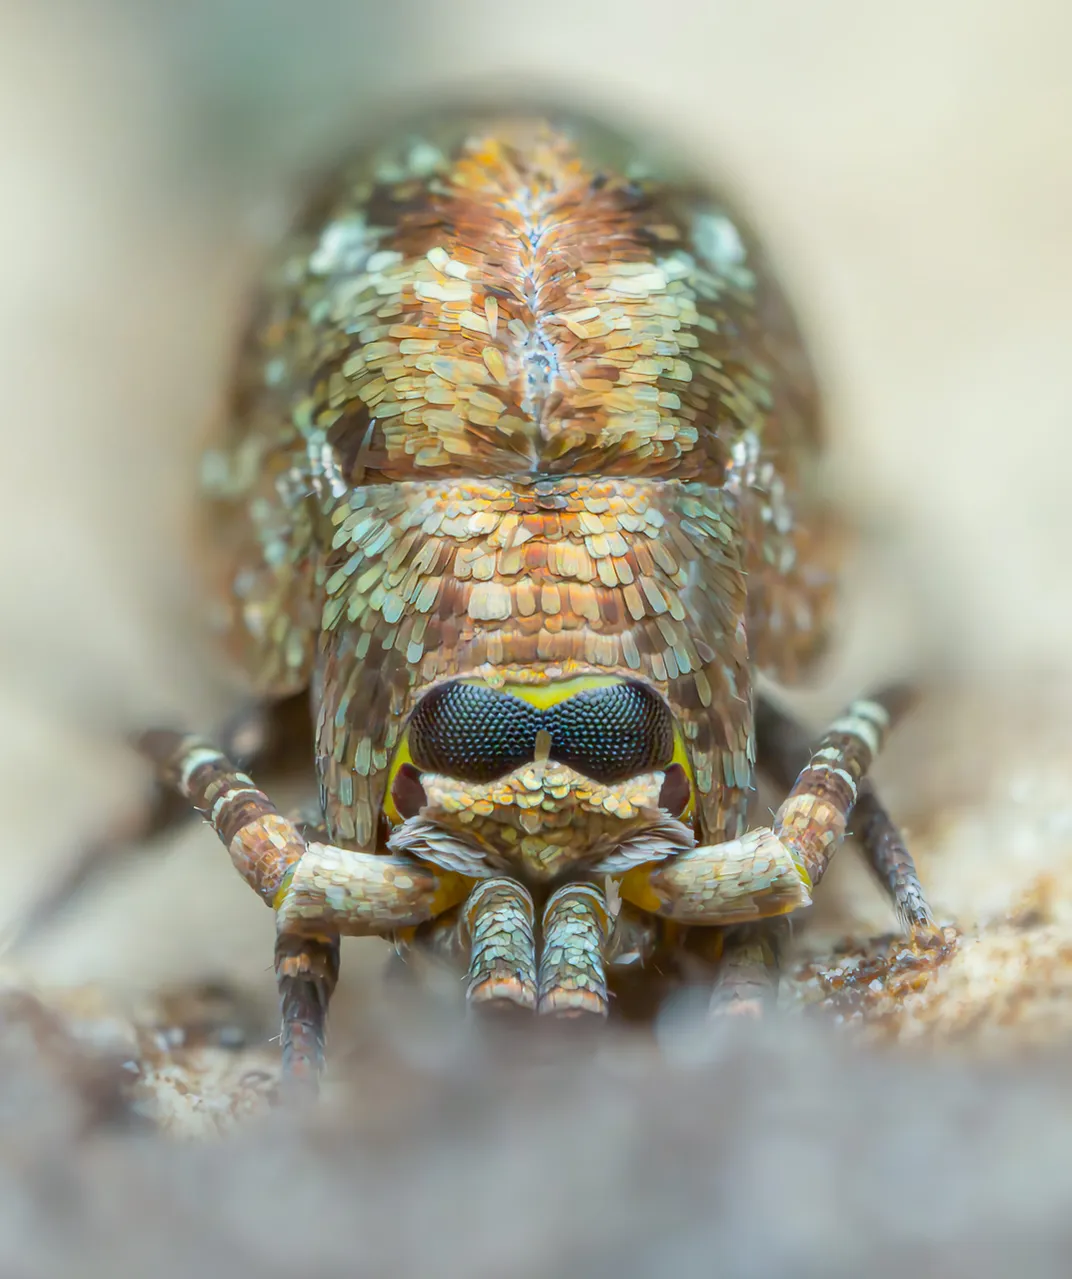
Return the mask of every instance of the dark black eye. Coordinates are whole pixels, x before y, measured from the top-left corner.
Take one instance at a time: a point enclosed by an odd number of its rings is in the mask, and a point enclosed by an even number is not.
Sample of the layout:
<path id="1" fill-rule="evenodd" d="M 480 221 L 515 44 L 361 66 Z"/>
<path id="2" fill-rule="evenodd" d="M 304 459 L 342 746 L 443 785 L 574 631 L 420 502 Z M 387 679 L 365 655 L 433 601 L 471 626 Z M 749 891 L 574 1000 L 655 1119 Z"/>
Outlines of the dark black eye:
<path id="1" fill-rule="evenodd" d="M 541 713 L 518 698 L 482 685 L 454 682 L 432 690 L 417 705 L 409 724 L 409 748 L 412 759 L 421 771 L 437 773 L 460 780 L 480 783 L 495 780 L 534 759 L 537 732 L 541 725 Z"/>
<path id="2" fill-rule="evenodd" d="M 673 756 L 674 743 L 672 713 L 663 699 L 645 684 L 629 681 L 586 690 L 541 711 L 519 698 L 485 686 L 458 681 L 432 690 L 418 703 L 409 723 L 409 750 L 416 769 L 475 783 L 491 782 L 534 760 L 537 734 L 543 728 L 551 737 L 550 757 L 599 783 L 609 784 L 667 767 Z"/>
<path id="3" fill-rule="evenodd" d="M 592 779 L 605 784 L 621 781 L 665 767 L 671 760 L 674 748 L 672 715 L 665 701 L 653 690 L 638 682 L 625 682 L 582 692 L 550 708 L 545 714 L 545 725 L 552 735 L 551 757 Z"/>

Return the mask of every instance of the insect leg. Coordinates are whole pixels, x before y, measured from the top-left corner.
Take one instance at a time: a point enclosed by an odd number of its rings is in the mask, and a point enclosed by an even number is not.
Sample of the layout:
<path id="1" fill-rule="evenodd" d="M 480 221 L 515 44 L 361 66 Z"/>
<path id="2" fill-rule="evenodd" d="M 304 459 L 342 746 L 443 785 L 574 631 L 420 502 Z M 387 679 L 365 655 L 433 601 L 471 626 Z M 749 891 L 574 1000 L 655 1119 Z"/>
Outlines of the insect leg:
<path id="1" fill-rule="evenodd" d="M 537 992 L 533 901 L 527 890 L 516 881 L 504 878 L 482 880 L 472 891 L 462 911 L 470 942 L 467 998 L 471 1007 L 516 1007 L 530 1012 L 536 1008 Z"/>
<path id="2" fill-rule="evenodd" d="M 773 831 L 805 869 L 813 889 L 819 883 L 846 832 L 849 816 L 857 801 L 860 784 L 880 750 L 888 730 L 907 707 L 910 698 L 904 690 L 895 687 L 871 698 L 859 699 L 827 730 L 775 817 Z"/>
<path id="3" fill-rule="evenodd" d="M 156 781 L 138 808 L 105 835 L 78 850 L 70 865 L 18 921 L 16 942 L 48 928 L 75 905 L 80 897 L 135 849 L 160 838 L 193 816 L 189 804 L 173 790 Z M 235 714 L 220 733 L 227 754 L 248 762 L 274 750 L 275 743 L 274 724 L 281 707 L 252 702 Z"/>
<path id="4" fill-rule="evenodd" d="M 200 739 L 171 732 L 155 732 L 143 738 L 143 750 L 157 762 L 162 777 L 202 815 L 228 849 L 236 869 L 266 903 L 276 909 L 280 931 L 315 937 L 324 933 L 358 935 L 377 934 L 421 923 L 462 899 L 470 884 L 463 876 L 419 862 L 403 854 L 370 853 L 307 840 L 294 822 L 279 813 L 269 798 L 219 750 Z"/>
<path id="5" fill-rule="evenodd" d="M 542 922 L 543 940 L 538 979 L 538 1013 L 569 1017 L 594 1015 L 606 1018 L 609 1007 L 604 955 L 611 922 L 605 895 L 598 887 L 588 884 L 570 884 L 557 890 L 546 903 Z"/>
<path id="6" fill-rule="evenodd" d="M 301 936 L 318 936 L 324 933 L 357 936 L 388 934 L 429 921 L 460 902 L 470 890 L 473 881 L 453 872 L 414 860 L 405 854 L 371 853 L 325 843 L 308 842 L 301 857 L 285 875 L 273 900 L 279 931 Z"/>
<path id="7" fill-rule="evenodd" d="M 656 863 L 647 863 L 627 871 L 620 881 L 619 890 L 623 899 L 654 915 L 688 925 L 725 925 L 755 921 L 762 917 L 785 914 L 810 904 L 810 890 L 797 859 L 769 828 L 758 828 L 733 841 L 693 848 Z"/>
<path id="8" fill-rule="evenodd" d="M 712 1016 L 740 1016 L 759 1017 L 776 1000 L 781 964 L 781 958 L 787 933 L 786 920 L 777 919 L 731 929 L 724 937 L 721 956 L 712 985 L 709 1011 Z"/>
<path id="9" fill-rule="evenodd" d="M 859 785 L 857 802 L 852 812 L 851 829 L 860 844 L 866 859 L 891 902 L 905 931 L 930 930 L 934 928 L 933 918 L 911 856 L 900 831 L 889 815 L 870 779 L 864 776 Z M 809 744 L 807 731 L 796 721 L 765 699 L 757 702 L 755 723 L 758 752 L 761 764 L 777 784 L 789 786 L 807 760 Z"/>
<path id="10" fill-rule="evenodd" d="M 379 933 L 422 922 L 463 897 L 469 882 L 451 872 L 441 872 L 403 856 L 373 854 L 307 841 L 296 825 L 278 811 L 266 795 L 219 750 L 199 738 L 161 730 L 142 737 L 142 749 L 155 763 L 162 781 L 173 788 L 205 818 L 228 849 L 236 869 L 265 902 L 276 910 L 277 936 L 275 965 L 281 1003 L 283 1075 L 287 1090 L 298 1094 L 314 1092 L 322 1069 L 327 1009 L 337 978 L 340 933 Z"/>
<path id="11" fill-rule="evenodd" d="M 307 850 L 301 835 L 244 773 L 238 772 L 224 754 L 200 739 L 164 731 L 146 734 L 141 747 L 157 766 L 160 777 L 206 819 L 228 849 L 236 868 L 267 904 L 273 905 L 282 884 Z M 277 938 L 275 965 L 281 1008 L 281 1036 L 284 1088 L 292 1094 L 314 1094 L 322 1068 L 327 1007 L 338 976 L 338 939 L 332 936 L 306 937 L 289 935 L 283 929 Z"/>
<path id="12" fill-rule="evenodd" d="M 283 1078 L 288 1091 L 298 1096 L 314 1094 L 323 1068 L 327 1007 L 338 977 L 339 934 L 384 934 L 425 921 L 463 897 L 469 882 L 450 872 L 439 872 L 403 856 L 378 855 L 311 841 L 283 878 L 275 899 L 277 930 L 275 966 L 281 1006 Z"/>
<path id="13" fill-rule="evenodd" d="M 275 970 L 280 1001 L 281 1025 L 282 1081 L 285 1096 L 299 1100 L 315 1096 L 323 1069 L 328 1006 L 338 978 L 339 966 L 339 940 L 337 936 L 310 937 L 279 932 L 275 949 Z"/>
<path id="14" fill-rule="evenodd" d="M 820 741 L 775 817 L 772 828 L 756 828 L 735 841 L 694 848 L 663 861 L 637 867 L 622 876 L 621 897 L 652 913 L 687 924 L 733 924 L 786 914 L 810 903 L 812 892 L 844 837 L 849 815 L 857 801 L 858 789 L 889 728 L 907 701 L 898 689 L 872 698 L 857 700 Z"/>
<path id="15" fill-rule="evenodd" d="M 281 815 L 265 794 L 218 749 L 202 739 L 166 730 L 145 733 L 139 743 L 144 754 L 155 764 L 161 781 L 182 796 L 209 824 L 228 849 L 236 869 L 269 906 L 274 904 L 284 878 L 305 852 L 306 844 L 292 822 Z"/>
<path id="16" fill-rule="evenodd" d="M 860 842 L 868 862 L 895 909 L 903 930 L 909 933 L 933 931 L 936 927 L 931 909 L 918 877 L 914 861 L 899 828 L 890 817 L 869 779 L 864 778 L 852 817 L 852 832 Z"/>

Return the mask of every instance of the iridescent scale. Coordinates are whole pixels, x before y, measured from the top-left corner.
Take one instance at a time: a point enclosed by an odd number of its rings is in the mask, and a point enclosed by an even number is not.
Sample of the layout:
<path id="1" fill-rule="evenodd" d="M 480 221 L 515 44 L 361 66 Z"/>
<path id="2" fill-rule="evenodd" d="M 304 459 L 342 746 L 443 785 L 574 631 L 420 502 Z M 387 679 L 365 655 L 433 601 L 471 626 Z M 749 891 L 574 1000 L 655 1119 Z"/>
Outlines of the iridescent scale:
<path id="1" fill-rule="evenodd" d="M 586 1019 L 624 1009 L 630 985 L 650 1018 L 658 986 L 710 973 L 712 1014 L 758 1011 L 776 990 L 783 917 L 804 909 L 855 819 L 862 848 L 911 939 L 912 964 L 932 967 L 951 947 L 935 926 L 909 852 L 870 784 L 869 768 L 909 699 L 896 687 L 856 700 L 818 741 L 754 690 L 757 671 L 789 683 L 805 673 L 828 639 L 840 537 L 817 488 L 818 412 L 809 366 L 787 306 L 753 237 L 724 201 L 671 164 L 590 124 L 545 118 L 445 116 L 337 168 L 265 270 L 217 446 L 205 457 L 204 484 L 218 605 L 226 641 L 255 694 L 255 709 L 214 742 L 161 725 L 139 739 L 160 780 L 210 823 L 239 873 L 274 914 L 283 1083 L 306 1093 L 323 1069 L 326 1019 L 344 935 L 384 935 L 402 959 L 463 965 L 468 1008 Z M 233 758 L 248 751 L 257 770 L 271 756 L 271 704 L 305 692 L 312 703 L 319 802 L 290 818 Z M 777 811 L 750 814 L 758 767 L 786 790 Z"/>
<path id="2" fill-rule="evenodd" d="M 664 696 L 683 732 L 696 785 L 698 837 L 705 844 L 742 834 L 755 763 L 751 684 L 755 668 L 794 680 L 823 646 L 830 622 L 835 543 L 813 488 L 818 439 L 812 378 L 789 312 L 751 235 L 725 203 L 679 172 L 591 125 L 525 117 L 493 119 L 458 116 L 407 134 L 343 167 L 319 193 L 270 271 L 242 355 L 229 421 L 205 468 L 229 643 L 256 690 L 273 697 L 315 687 L 318 767 L 329 838 L 365 850 L 382 849 L 388 771 L 408 715 L 423 692 L 451 677 L 536 686 L 586 674 L 641 679 Z"/>

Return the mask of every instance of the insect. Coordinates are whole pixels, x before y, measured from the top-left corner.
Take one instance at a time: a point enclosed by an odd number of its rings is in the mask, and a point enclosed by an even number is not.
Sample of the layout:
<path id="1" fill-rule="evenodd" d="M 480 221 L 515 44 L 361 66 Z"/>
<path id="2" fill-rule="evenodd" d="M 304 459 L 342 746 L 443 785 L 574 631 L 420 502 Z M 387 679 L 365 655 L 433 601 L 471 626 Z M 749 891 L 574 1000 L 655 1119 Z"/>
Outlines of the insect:
<path id="1" fill-rule="evenodd" d="M 289 819 L 211 742 L 168 731 L 143 741 L 166 781 L 211 822 L 242 875 L 276 914 L 284 1076 L 299 1088 L 317 1080 L 342 935 L 383 934 L 405 955 L 425 950 L 459 963 L 472 1007 L 601 1018 L 629 975 L 701 964 L 727 1008 L 774 981 L 779 919 L 808 905 L 856 806 L 865 850 L 908 928 L 929 929 L 931 916 L 907 851 L 865 777 L 905 699 L 895 690 L 857 701 L 816 746 L 754 689 L 757 672 L 791 684 L 813 668 L 834 622 L 839 540 L 815 480 L 820 444 L 816 388 L 793 317 L 750 230 L 719 196 L 667 162 L 592 123 L 525 112 L 494 117 L 460 111 L 414 125 L 339 167 L 317 193 L 266 272 L 236 370 L 227 422 L 206 461 L 204 479 L 226 644 L 266 703 L 309 691 L 320 800 L 301 822 Z M 753 812 L 757 767 L 784 784 L 789 794 L 768 825 Z"/>

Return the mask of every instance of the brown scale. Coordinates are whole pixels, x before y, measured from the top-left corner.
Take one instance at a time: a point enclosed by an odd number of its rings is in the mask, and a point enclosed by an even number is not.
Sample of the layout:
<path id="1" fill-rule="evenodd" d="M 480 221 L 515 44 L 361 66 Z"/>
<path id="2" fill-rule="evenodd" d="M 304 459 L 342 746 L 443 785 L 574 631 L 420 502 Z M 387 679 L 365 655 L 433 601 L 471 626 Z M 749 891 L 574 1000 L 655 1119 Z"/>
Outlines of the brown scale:
<path id="1" fill-rule="evenodd" d="M 264 893 L 270 884 L 279 923 L 285 1059 L 295 1079 L 314 1076 L 340 932 L 380 932 L 454 954 L 476 939 L 487 972 L 528 973 L 524 1000 L 563 1015 L 605 1007 L 603 967 L 666 951 L 718 963 L 724 939 L 687 940 L 695 925 L 743 926 L 742 956 L 776 952 L 750 935 L 756 921 L 804 906 L 836 847 L 894 705 L 889 699 L 858 703 L 813 754 L 773 734 L 768 769 L 800 775 L 771 829 L 745 830 L 757 759 L 753 673 L 790 681 L 806 675 L 830 632 L 838 542 L 815 486 L 819 441 L 815 387 L 791 314 L 751 233 L 715 193 L 596 126 L 521 116 L 491 119 L 457 116 L 426 124 L 338 167 L 268 266 L 239 359 L 228 418 L 204 469 L 221 629 L 253 692 L 270 703 L 312 686 L 321 809 L 313 831 L 285 821 L 222 756 L 211 756 L 213 791 L 201 794 L 177 737 L 155 738 L 159 763 L 225 837 L 239 870 Z M 690 780 L 685 810 L 660 810 L 664 771 L 636 780 L 632 800 L 569 769 L 517 771 L 501 793 L 431 779 L 426 792 L 406 774 L 406 804 L 433 796 L 417 815 L 394 810 L 389 783 L 415 701 L 440 681 L 467 677 L 541 696 L 569 679 L 642 679 L 667 701 L 680 734 L 676 768 Z M 908 858 L 892 873 L 882 871 L 894 894 L 920 891 Z M 553 863 L 539 856 L 540 830 L 554 831 Z M 554 941 L 537 965 L 542 910 Z M 930 922 L 920 893 L 913 922 Z"/>

